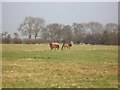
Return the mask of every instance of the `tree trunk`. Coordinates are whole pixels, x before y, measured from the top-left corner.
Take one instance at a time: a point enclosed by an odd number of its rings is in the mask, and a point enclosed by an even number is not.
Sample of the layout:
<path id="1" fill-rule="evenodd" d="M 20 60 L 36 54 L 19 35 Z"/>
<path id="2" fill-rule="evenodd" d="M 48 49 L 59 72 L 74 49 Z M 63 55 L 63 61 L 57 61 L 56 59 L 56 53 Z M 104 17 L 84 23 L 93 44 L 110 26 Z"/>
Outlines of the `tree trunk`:
<path id="1" fill-rule="evenodd" d="M 29 45 L 31 42 L 31 35 L 29 35 Z"/>
<path id="2" fill-rule="evenodd" d="M 37 36 L 36 34 L 35 37 L 35 41 L 37 37 Z"/>

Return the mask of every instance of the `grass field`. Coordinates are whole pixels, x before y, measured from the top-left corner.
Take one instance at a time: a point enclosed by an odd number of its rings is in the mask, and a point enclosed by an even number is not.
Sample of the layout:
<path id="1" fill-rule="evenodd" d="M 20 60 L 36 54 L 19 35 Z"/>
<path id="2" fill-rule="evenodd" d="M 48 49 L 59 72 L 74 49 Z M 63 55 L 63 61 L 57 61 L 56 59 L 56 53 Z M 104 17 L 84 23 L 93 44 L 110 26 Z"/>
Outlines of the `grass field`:
<path id="1" fill-rule="evenodd" d="M 2 87 L 5 88 L 56 88 L 105 88 L 117 88 L 118 86 L 118 47 L 116 46 L 112 46 L 92 45 L 85 46 L 83 45 L 73 45 L 72 49 L 66 50 L 52 50 L 51 52 L 49 45 L 47 44 L 34 45 L 26 44 L 17 45 L 13 44 L 3 44 L 2 47 L 2 79 L 3 77 L 2 83 Z"/>

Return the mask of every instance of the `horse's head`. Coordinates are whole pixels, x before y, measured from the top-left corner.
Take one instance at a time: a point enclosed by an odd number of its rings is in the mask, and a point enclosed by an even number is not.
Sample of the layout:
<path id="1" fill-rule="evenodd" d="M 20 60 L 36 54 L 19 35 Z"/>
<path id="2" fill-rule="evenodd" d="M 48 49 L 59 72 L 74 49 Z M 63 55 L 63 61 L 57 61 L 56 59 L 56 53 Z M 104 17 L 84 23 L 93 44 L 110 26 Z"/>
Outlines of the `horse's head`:
<path id="1" fill-rule="evenodd" d="M 49 43 L 50 47 L 52 44 L 53 43 Z"/>
<path id="2" fill-rule="evenodd" d="M 70 48 L 72 45 L 73 44 L 69 44 Z"/>

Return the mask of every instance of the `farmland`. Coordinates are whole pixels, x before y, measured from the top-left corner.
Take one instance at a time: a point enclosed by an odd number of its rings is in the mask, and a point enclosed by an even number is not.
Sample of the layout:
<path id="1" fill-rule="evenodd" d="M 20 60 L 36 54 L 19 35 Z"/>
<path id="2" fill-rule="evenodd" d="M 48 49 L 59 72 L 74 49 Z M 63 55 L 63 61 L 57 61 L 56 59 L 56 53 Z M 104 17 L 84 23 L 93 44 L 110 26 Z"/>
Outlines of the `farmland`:
<path id="1" fill-rule="evenodd" d="M 50 50 L 50 48 L 48 44 L 3 44 L 2 47 L 2 87 L 5 88 L 117 88 L 118 86 L 118 47 L 116 46 L 93 45 L 74 45 L 70 48 L 72 49 L 64 50 Z"/>

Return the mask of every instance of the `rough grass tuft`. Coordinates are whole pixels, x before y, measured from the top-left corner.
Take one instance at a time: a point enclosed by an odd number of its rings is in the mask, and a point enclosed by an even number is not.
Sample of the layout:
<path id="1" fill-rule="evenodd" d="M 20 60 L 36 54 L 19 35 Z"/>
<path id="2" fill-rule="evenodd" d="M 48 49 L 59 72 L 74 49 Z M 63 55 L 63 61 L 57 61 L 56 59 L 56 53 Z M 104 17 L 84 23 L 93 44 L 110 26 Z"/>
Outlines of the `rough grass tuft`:
<path id="1" fill-rule="evenodd" d="M 113 46 L 91 45 L 87 46 L 77 45 L 73 45 L 71 49 L 65 50 L 50 50 L 49 45 L 45 44 L 35 45 L 22 45 L 8 44 L 10 45 L 3 44 L 2 55 L 2 66 L 3 80 L 2 82 L 3 88 L 68 88 L 117 88 L 118 80 L 118 57 L 117 53 L 118 51 L 117 46 Z"/>

